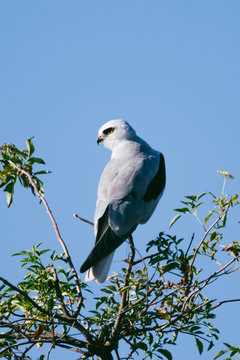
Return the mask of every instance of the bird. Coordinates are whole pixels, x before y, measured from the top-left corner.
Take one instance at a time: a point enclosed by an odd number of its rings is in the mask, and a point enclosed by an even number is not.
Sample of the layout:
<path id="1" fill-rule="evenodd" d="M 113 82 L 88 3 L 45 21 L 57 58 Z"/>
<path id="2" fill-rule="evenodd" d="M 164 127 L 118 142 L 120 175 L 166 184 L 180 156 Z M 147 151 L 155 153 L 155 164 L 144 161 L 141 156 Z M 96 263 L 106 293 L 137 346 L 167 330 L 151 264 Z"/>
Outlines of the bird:
<path id="1" fill-rule="evenodd" d="M 106 148 L 112 151 L 111 159 L 107 164 L 104 169 L 99 182 L 97 194 L 97 199 L 94 220 L 95 243 L 92 250 L 83 264 L 80 269 L 81 274 L 87 271 L 85 278 L 85 282 L 94 280 L 98 283 L 103 283 L 107 278 L 115 250 L 131 235 L 139 224 L 143 224 L 147 222 L 153 213 L 163 193 L 166 182 L 165 160 L 163 155 L 160 151 L 155 150 L 136 134 L 136 132 L 127 121 L 120 119 L 109 120 L 98 130 L 97 144 L 103 143 Z"/>

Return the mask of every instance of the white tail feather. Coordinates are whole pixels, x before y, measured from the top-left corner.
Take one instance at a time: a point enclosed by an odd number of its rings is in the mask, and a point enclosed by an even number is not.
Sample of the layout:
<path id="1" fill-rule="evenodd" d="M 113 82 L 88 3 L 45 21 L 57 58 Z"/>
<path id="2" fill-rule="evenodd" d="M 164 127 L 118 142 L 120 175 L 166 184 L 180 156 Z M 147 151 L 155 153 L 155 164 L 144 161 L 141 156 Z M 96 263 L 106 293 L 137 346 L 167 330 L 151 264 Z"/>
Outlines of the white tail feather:
<path id="1" fill-rule="evenodd" d="M 102 258 L 99 262 L 88 270 L 85 277 L 85 282 L 87 282 L 93 280 L 94 280 L 98 283 L 102 283 L 106 280 L 111 264 L 114 253 L 113 251 L 111 254 L 106 257 Z"/>

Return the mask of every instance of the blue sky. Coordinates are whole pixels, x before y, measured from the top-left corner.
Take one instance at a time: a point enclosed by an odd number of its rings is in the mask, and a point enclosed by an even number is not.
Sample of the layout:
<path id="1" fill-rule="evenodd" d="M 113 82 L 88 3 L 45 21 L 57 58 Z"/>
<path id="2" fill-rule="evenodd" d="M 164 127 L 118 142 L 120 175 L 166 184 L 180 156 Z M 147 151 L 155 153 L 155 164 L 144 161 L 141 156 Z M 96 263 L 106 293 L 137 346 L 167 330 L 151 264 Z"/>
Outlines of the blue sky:
<path id="1" fill-rule="evenodd" d="M 52 174 L 45 177 L 46 195 L 78 269 L 94 242 L 92 229 L 74 219 L 72 215 L 75 211 L 82 217 L 93 219 L 98 181 L 103 168 L 110 156 L 109 151 L 96 144 L 97 131 L 101 125 L 111 119 L 125 118 L 146 141 L 165 155 L 167 170 L 167 187 L 159 206 L 149 222 L 136 230 L 134 237 L 139 250 L 143 252 L 147 241 L 152 239 L 162 230 L 168 231 L 168 225 L 184 195 L 210 190 L 220 192 L 222 180 L 217 173 L 218 169 L 226 170 L 235 175 L 235 180 L 229 182 L 227 189 L 232 194 L 239 192 L 240 171 L 238 162 L 240 125 L 240 24 L 240 1 L 169 1 L 157 0 L 105 1 L 59 0 L 45 1 L 14 0 L 0 2 L 0 121 L 1 125 L 0 142 L 12 142 L 21 148 L 25 147 L 25 140 L 33 136 L 37 150 L 36 156 L 43 157 Z M 29 193 L 20 189 L 16 192 L 12 208 L 6 209 L 5 194 L 0 194 L 0 207 L 2 242 L 0 253 L 0 272 L 14 282 L 21 280 L 22 273 L 11 254 L 43 241 L 45 246 L 61 251 L 44 209 Z M 233 304 L 218 311 L 216 325 L 223 330 L 222 340 L 238 345 L 239 323 L 239 304 Z M 193 352 L 195 360 L 199 360 L 193 341 L 184 337 L 173 352 L 176 358 L 192 359 Z M 214 289 L 221 299 L 232 296 L 239 297 L 239 275 L 228 280 L 224 286 Z M 173 229 L 179 236 L 185 236 L 188 242 L 195 227 L 187 220 Z M 228 231 L 229 240 L 239 240 L 238 214 L 235 214 L 235 223 Z M 119 259 L 127 256 L 127 245 L 123 245 L 116 253 L 112 271 L 119 266 Z M 66 358 L 64 354 L 56 351 L 51 358 Z M 216 349 L 210 354 L 204 354 L 204 360 L 212 359 Z M 75 359 L 74 354 L 68 354 L 68 359 Z"/>

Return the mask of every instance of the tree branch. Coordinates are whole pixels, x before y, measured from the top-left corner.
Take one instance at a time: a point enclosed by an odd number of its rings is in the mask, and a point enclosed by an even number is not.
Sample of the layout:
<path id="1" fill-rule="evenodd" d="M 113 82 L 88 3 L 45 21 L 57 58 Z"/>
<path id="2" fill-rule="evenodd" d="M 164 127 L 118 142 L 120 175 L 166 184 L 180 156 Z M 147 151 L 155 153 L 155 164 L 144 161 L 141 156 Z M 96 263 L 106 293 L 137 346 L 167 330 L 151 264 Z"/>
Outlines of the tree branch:
<path id="1" fill-rule="evenodd" d="M 72 317 L 69 313 L 65 305 L 63 296 L 60 288 L 59 281 L 55 268 L 49 267 L 44 271 L 46 272 L 48 271 L 52 273 L 54 280 L 55 287 L 57 296 L 58 299 L 62 310 L 64 315 L 67 317 Z"/>
<path id="2" fill-rule="evenodd" d="M 212 307 L 212 309 L 216 309 L 217 308 L 223 304 L 233 302 L 240 302 L 240 299 L 232 299 L 228 300 L 224 300 L 219 302 L 219 303 Z"/>
<path id="3" fill-rule="evenodd" d="M 190 273 L 192 270 L 192 268 L 196 258 L 197 253 L 199 249 L 205 240 L 207 236 L 214 227 L 227 212 L 229 207 L 226 210 L 221 213 L 218 217 L 206 231 L 202 239 L 195 250 L 194 253 L 190 266 Z"/>
<path id="4" fill-rule="evenodd" d="M 54 317 L 59 320 L 64 324 L 67 324 L 73 326 L 79 330 L 90 343 L 93 342 L 92 337 L 86 328 L 77 321 L 75 317 L 64 317 L 57 313 L 54 313 Z M 13 289 L 17 292 L 19 293 L 28 301 L 38 310 L 42 313 L 48 316 L 49 316 L 49 312 L 40 306 L 30 297 L 26 293 L 16 286 L 12 284 L 5 279 L 0 276 L 0 281 L 1 281 L 6 285 Z"/>
<path id="5" fill-rule="evenodd" d="M 8 163 L 12 165 L 15 168 L 21 173 L 25 174 L 28 178 L 36 193 L 40 199 L 43 203 L 49 216 L 54 228 L 57 238 L 59 242 L 62 247 L 72 272 L 73 273 L 77 291 L 79 297 L 77 307 L 74 316 L 78 315 L 80 311 L 83 299 L 81 291 L 81 288 L 78 275 L 76 270 L 73 264 L 67 247 L 63 239 L 62 238 L 55 219 L 49 206 L 46 200 L 41 194 L 38 189 L 31 175 L 26 171 L 22 169 L 18 166 L 12 161 L 8 159 Z"/>
<path id="6" fill-rule="evenodd" d="M 18 347 L 30 344 L 36 344 L 40 342 L 47 343 L 52 343 L 52 333 L 50 332 L 45 333 L 41 335 L 36 339 L 35 340 L 33 334 L 35 333 L 32 331 L 28 331 L 29 339 L 27 340 L 22 336 L 24 335 L 19 333 L 17 334 L 8 334 L 8 338 L 10 339 L 14 339 L 18 340 L 20 336 L 20 340 L 25 339 L 25 341 L 16 343 L 15 344 L 11 344 L 0 350 L 0 355 L 4 353 L 7 350 L 16 347 Z M 75 347 L 77 352 L 84 353 L 84 352 L 80 349 L 83 348 L 87 349 L 87 343 L 81 340 L 79 340 L 70 336 L 57 333 L 55 333 L 55 345 L 60 346 L 66 344 L 68 347 L 73 346 Z M 4 334 L 0 334 L 0 338 L 3 338 Z"/>
<path id="7" fill-rule="evenodd" d="M 132 269 L 134 257 L 135 255 L 135 249 L 132 236 L 131 234 L 128 238 L 130 247 L 131 253 L 128 260 L 128 265 L 126 271 L 123 285 L 120 291 L 122 291 L 121 297 L 121 301 L 117 315 L 111 334 L 110 338 L 111 342 L 115 342 L 119 332 L 119 329 L 124 311 L 125 305 L 126 307 L 127 292 L 125 288 L 128 284 L 130 274 Z"/>
<path id="8" fill-rule="evenodd" d="M 240 257 L 240 253 L 239 255 L 235 257 L 231 260 L 225 265 L 221 268 L 215 272 L 206 279 L 201 281 L 201 282 L 198 283 L 201 284 L 203 283 L 202 287 L 201 285 L 201 290 L 208 284 L 211 279 L 216 278 L 221 275 L 219 274 L 222 272 L 233 263 L 239 259 Z"/>
<path id="9" fill-rule="evenodd" d="M 28 301 L 38 310 L 42 313 L 48 316 L 49 316 L 49 312 L 40 306 L 30 297 L 29 297 L 27 293 L 26 293 L 16 286 L 12 284 L 5 279 L 0 276 L 0 281 L 1 281 L 6 285 L 10 287 L 12 289 L 19 293 Z"/>

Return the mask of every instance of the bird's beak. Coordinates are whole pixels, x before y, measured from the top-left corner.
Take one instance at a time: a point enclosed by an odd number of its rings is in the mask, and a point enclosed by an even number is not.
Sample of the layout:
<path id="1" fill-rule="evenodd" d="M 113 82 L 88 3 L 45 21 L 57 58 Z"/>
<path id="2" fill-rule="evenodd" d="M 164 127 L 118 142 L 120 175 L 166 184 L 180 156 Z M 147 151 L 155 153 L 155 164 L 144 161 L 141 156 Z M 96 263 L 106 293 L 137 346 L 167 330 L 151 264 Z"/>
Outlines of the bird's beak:
<path id="1" fill-rule="evenodd" d="M 103 141 L 103 137 L 99 136 L 98 136 L 97 140 L 97 144 L 98 144 Z"/>

